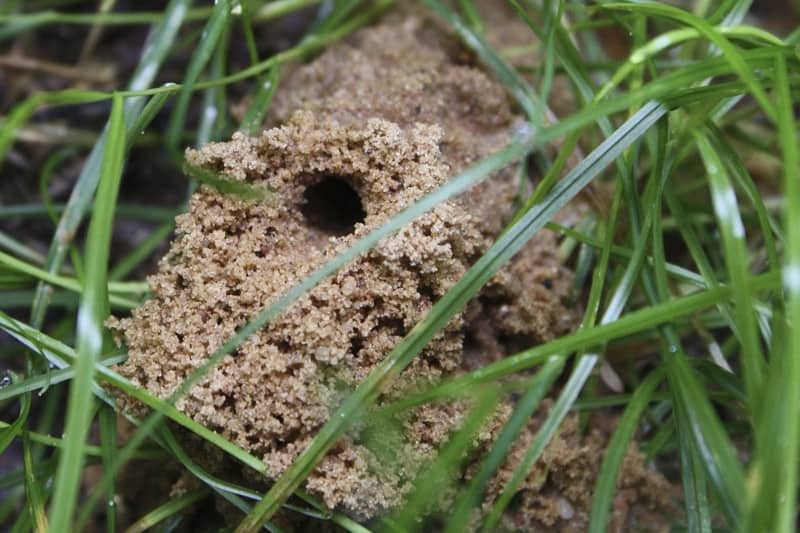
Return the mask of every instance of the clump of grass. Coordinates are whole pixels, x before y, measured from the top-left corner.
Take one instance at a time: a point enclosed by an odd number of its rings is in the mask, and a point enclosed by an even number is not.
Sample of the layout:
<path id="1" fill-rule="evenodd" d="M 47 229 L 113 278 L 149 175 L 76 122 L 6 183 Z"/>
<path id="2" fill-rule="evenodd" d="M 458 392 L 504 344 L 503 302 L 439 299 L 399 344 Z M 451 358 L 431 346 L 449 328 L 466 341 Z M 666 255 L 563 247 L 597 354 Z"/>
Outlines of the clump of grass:
<path id="1" fill-rule="evenodd" d="M 213 492 L 246 513 L 238 531 L 259 530 L 282 507 L 359 532 L 366 527 L 327 509 L 299 488 L 305 477 L 380 391 L 529 238 L 545 226 L 563 233 L 574 259 L 586 310 L 579 330 L 404 399 L 397 410 L 478 389 L 481 402 L 435 464 L 434 472 L 446 472 L 470 444 L 470 434 L 490 412 L 504 378 L 526 375 L 520 401 L 474 479 L 461 490 L 447 528 L 461 530 L 518 431 L 548 394 L 556 399 L 517 471 L 479 527 L 493 531 L 519 484 L 571 410 L 609 405 L 592 384 L 599 364 L 617 368 L 625 393 L 611 399 L 621 415 L 597 478 L 589 530 L 605 530 L 623 455 L 639 426 L 649 426 L 643 446 L 650 457 L 680 462 L 684 512 L 672 525 L 707 532 L 713 525 L 746 531 L 793 531 L 796 526 L 800 391 L 800 166 L 797 117 L 800 30 L 783 38 L 747 23 L 748 1 L 696 2 L 682 8 L 647 2 L 509 2 L 540 43 L 540 63 L 514 67 L 481 36 L 487 27 L 470 0 L 459 2 L 457 10 L 438 0 L 424 2 L 474 50 L 526 113 L 529 123 L 506 148 L 460 174 L 337 257 L 251 319 L 166 401 L 155 398 L 108 368 L 120 360 L 103 325 L 110 307 L 130 308 L 147 295 L 140 279 L 125 279 L 169 233 L 169 217 L 152 205 L 133 211 L 133 217 L 160 219 L 161 229 L 113 266 L 108 261 L 115 212 L 126 212 L 116 193 L 138 134 L 149 129 L 179 169 L 182 147 L 227 137 L 235 127 L 254 132 L 280 80 L 280 64 L 306 56 L 374 19 L 391 1 L 324 1 L 306 36 L 290 49 L 263 58 L 254 37 L 256 24 L 319 3 L 314 1 L 218 2 L 212 7 L 193 7 L 188 0 L 171 0 L 162 12 L 69 14 L 49 9 L 51 2 L 9 2 L 0 9 L 0 40 L 41 37 L 51 25 L 151 25 L 150 35 L 126 89 L 41 91 L 5 109 L 0 134 L 0 162 L 6 169 L 26 127 L 43 107 L 111 102 L 108 124 L 99 132 L 66 204 L 55 209 L 46 194 L 39 205 L 0 205 L 0 220 L 58 215 L 46 257 L 5 231 L 0 236 L 1 327 L 25 352 L 3 347 L 4 366 L 21 371 L 5 376 L 0 408 L 17 416 L 0 429 L 0 451 L 21 448 L 21 465 L 0 477 L 8 496 L 0 506 L 0 520 L 15 531 L 80 529 L 104 499 L 105 529 L 115 531 L 115 475 L 131 459 L 173 457 L 198 479 L 200 487 L 139 517 L 132 532 L 179 519 L 183 510 Z M 491 172 L 536 151 L 546 173 L 504 233 L 349 397 L 292 466 L 264 494 L 215 478 L 192 461 L 171 434 L 167 418 L 260 473 L 266 466 L 257 458 L 191 420 L 173 405 L 213 365 L 321 280 L 418 215 L 476 183 Z M 551 223 L 555 214 L 584 188 L 595 184 L 613 189 L 613 199 L 575 229 Z M 154 410 L 124 444 L 117 441 L 113 404 L 100 384 L 120 388 Z M 423 475 L 408 506 L 379 524 L 385 529 L 413 527 L 419 507 L 440 479 Z M 628 57 L 610 61 L 600 43 L 598 27 L 620 28 L 631 42 Z M 547 108 L 556 75 L 566 79 L 576 106 L 558 118 Z M 228 113 L 229 92 L 243 84 L 253 92 L 253 103 L 240 125 Z M 89 462 L 102 465 L 104 474 L 85 499 L 79 499 L 82 469 Z M 249 65 L 235 71 L 228 64 L 237 27 L 246 41 Z M 170 57 L 184 61 L 181 82 L 152 87 Z M 160 115 L 168 121 L 164 134 L 149 126 Z M 91 426 L 97 426 L 99 446 L 86 445 Z M 578 146 L 586 153 L 578 164 L 566 166 Z M 543 149 L 552 143 L 559 149 L 551 161 Z M 194 128 L 186 126 L 194 109 L 200 118 Z M 609 355 L 628 354 L 621 362 Z"/>

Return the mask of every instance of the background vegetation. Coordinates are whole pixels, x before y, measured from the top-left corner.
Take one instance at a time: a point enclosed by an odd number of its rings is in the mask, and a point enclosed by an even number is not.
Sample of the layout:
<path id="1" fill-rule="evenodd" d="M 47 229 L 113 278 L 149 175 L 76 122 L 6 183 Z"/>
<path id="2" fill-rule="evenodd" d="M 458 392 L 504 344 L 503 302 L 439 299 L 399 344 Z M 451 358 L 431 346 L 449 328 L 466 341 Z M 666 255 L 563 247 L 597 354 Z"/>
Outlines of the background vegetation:
<path id="1" fill-rule="evenodd" d="M 515 436 L 548 394 L 555 400 L 518 473 L 534 463 L 569 411 L 614 407 L 622 414 L 603 462 L 593 499 L 591 531 L 604 530 L 622 457 L 635 432 L 649 458 L 679 464 L 684 514 L 673 517 L 675 528 L 693 530 L 794 531 L 797 525 L 800 359 L 800 155 L 797 119 L 800 73 L 798 3 L 778 2 L 777 11 L 760 11 L 748 0 L 700 0 L 678 3 L 509 0 L 519 16 L 529 24 L 540 61 L 511 68 L 508 61 L 525 50 L 493 50 L 481 36 L 486 27 L 471 2 L 422 1 L 459 35 L 507 87 L 530 123 L 503 151 L 468 169 L 316 272 L 269 308 L 256 315 L 166 402 L 153 397 L 108 368 L 125 357 L 110 341 L 103 323 L 110 309 L 129 310 L 148 295 L 143 276 L 151 269 L 192 186 L 181 177 L 182 148 L 228 137 L 236 128 L 256 132 L 280 77 L 279 66 L 317 51 L 379 16 L 391 0 L 239 0 L 150 2 L 45 0 L 6 0 L 0 7 L 0 362 L 6 370 L 0 390 L 0 493 L 0 522 L 11 531 L 68 531 L 88 526 L 115 531 L 117 474 L 130 459 L 181 462 L 202 485 L 139 516 L 128 531 L 180 527 L 184 510 L 215 492 L 246 513 L 238 530 L 278 529 L 270 520 L 282 506 L 356 532 L 366 527 L 325 508 L 299 488 L 305 476 L 342 432 L 371 404 L 381 383 L 404 368 L 430 339 L 535 232 L 546 226 L 564 234 L 563 251 L 573 267 L 585 312 L 579 330 L 406 399 L 404 407 L 467 392 L 483 400 L 431 469 L 435 474 L 453 468 L 495 398 L 510 387 L 522 392 L 514 413 L 476 477 L 461 490 L 448 525 L 460 531 L 465 510 L 474 506 Z M 265 471 L 262 461 L 193 422 L 172 406 L 192 382 L 305 291 L 412 218 L 513 161 L 526 159 L 542 167 L 545 175 L 499 240 L 348 398 L 292 467 L 264 494 L 217 479 L 191 462 L 164 423 L 170 419 L 257 471 Z M 102 382 L 136 397 L 154 409 L 123 442 L 117 435 L 116 413 Z M 608 200 L 572 229 L 552 223 L 555 213 L 587 185 Z M 374 525 L 387 531 L 409 528 L 438 477 L 422 477 L 406 508 Z M 521 478 L 515 475 L 481 527 L 492 530 Z M 235 121 L 229 107 L 245 95 L 253 97 L 243 122 Z M 570 112 L 556 116 L 546 107 L 557 97 L 571 100 Z M 600 380 L 620 385 L 621 394 L 599 395 Z"/>

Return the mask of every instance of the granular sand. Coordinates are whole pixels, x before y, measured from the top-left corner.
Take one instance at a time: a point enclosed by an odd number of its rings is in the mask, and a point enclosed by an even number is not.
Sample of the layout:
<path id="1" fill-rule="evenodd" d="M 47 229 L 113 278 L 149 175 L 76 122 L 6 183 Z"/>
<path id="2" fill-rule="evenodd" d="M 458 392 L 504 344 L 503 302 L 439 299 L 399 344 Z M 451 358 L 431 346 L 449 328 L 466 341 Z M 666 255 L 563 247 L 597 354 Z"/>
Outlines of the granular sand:
<path id="1" fill-rule="evenodd" d="M 269 200 L 259 202 L 223 195 L 203 185 L 193 196 L 187 213 L 178 217 L 174 243 L 149 281 L 153 297 L 126 318 L 109 320 L 128 347 L 129 359 L 117 369 L 136 384 L 163 398 L 254 314 L 269 305 L 321 265 L 459 171 L 503 146 L 519 120 L 501 86 L 472 64 L 469 54 L 429 19 L 405 13 L 389 15 L 382 23 L 353 35 L 287 76 L 277 94 L 269 120 L 274 127 L 253 138 L 238 133 L 229 141 L 187 151 L 188 162 L 273 191 Z M 264 460 L 268 467 L 266 482 L 286 470 L 348 393 L 395 346 L 486 249 L 508 221 L 519 186 L 516 168 L 508 168 L 420 217 L 313 289 L 225 358 L 177 404 L 178 409 Z M 407 389 L 486 364 L 516 350 L 563 335 L 575 325 L 576 312 L 569 303 L 571 275 L 559 260 L 556 235 L 543 230 L 435 337 L 378 402 L 388 402 Z M 308 478 L 305 487 L 328 505 L 365 520 L 401 504 L 420 469 L 431 459 L 468 412 L 468 402 L 430 404 L 399 416 L 385 430 L 373 431 L 362 421 L 340 440 Z M 592 487 L 605 441 L 579 433 L 572 418 L 528 476 L 506 526 L 574 529 L 585 523 Z M 614 521 L 627 524 L 630 508 L 661 501 L 649 490 L 663 481 L 643 468 L 641 456 L 631 451 L 622 476 L 626 508 Z M 534 420 L 493 482 L 488 497 L 494 498 L 538 428 Z M 507 401 L 483 437 L 485 451 L 512 407 Z M 141 413 L 136 401 L 120 396 L 122 407 Z M 216 470 L 234 468 L 222 461 L 201 461 Z"/>

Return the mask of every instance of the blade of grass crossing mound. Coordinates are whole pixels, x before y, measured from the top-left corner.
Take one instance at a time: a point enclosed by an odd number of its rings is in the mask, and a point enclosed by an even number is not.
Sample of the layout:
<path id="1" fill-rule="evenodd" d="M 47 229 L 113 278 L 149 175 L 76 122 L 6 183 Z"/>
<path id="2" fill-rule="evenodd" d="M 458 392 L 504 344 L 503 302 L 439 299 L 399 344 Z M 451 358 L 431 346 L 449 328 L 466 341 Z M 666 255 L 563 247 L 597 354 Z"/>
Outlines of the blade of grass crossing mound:
<path id="1" fill-rule="evenodd" d="M 515 405 L 511 417 L 503 427 L 496 439 L 489 454 L 484 458 L 479 469 L 470 482 L 467 489 L 458 500 L 451 513 L 445 533 L 458 533 L 466 530 L 474 509 L 480 505 L 480 500 L 491 478 L 506 459 L 516 439 L 544 397 L 549 391 L 553 383 L 562 370 L 565 360 L 564 356 L 554 356 L 549 359 L 531 382 L 526 392 Z"/>
<path id="2" fill-rule="evenodd" d="M 565 388 L 534 439 L 523 458 L 492 508 L 483 527 L 483 531 L 491 531 L 497 524 L 520 484 L 551 439 L 571 408 L 599 358 L 596 353 L 581 356 Z M 601 320 L 602 325 L 616 322 L 625 307 L 635 281 L 641 268 L 644 255 L 648 243 L 647 239 L 639 239 L 633 254 L 622 276 L 617 283 Z M 592 287 L 592 299 L 583 326 L 589 326 L 594 322 L 602 286 L 601 280 L 607 271 L 610 254 L 610 240 L 613 236 L 613 225 L 606 238 L 606 243 L 601 260 L 595 273 L 595 281 L 597 285 Z M 615 224 L 619 204 L 618 200 L 621 188 L 618 188 L 610 221 Z M 658 195 L 657 186 L 648 186 L 648 195 Z M 648 227 L 652 218 L 649 212 L 644 227 Z"/>
<path id="3" fill-rule="evenodd" d="M 89 428 L 91 407 L 93 399 L 92 390 L 94 367 L 103 350 L 103 323 L 108 315 L 107 270 L 114 213 L 124 160 L 125 132 L 122 97 L 116 95 L 113 100 L 111 115 L 101 169 L 101 179 L 90 225 L 86 247 L 86 282 L 78 313 L 77 340 L 77 360 L 75 364 L 75 374 L 70 387 L 66 424 L 66 445 L 60 457 L 58 469 L 54 484 L 53 502 L 50 514 L 50 524 L 54 531 L 67 531 L 71 529 L 72 515 L 79 490 L 83 460 L 83 449 Z"/>
<path id="4" fill-rule="evenodd" d="M 230 0 L 218 0 L 215 4 L 211 15 L 203 30 L 200 41 L 192 54 L 180 92 L 170 119 L 166 134 L 166 144 L 170 150 L 175 151 L 179 149 L 179 144 L 185 123 L 194 86 L 203 70 L 214 52 L 229 22 L 230 14 Z"/>
<path id="5" fill-rule="evenodd" d="M 113 386 L 151 408 L 170 418 L 196 435 L 204 439 L 241 462 L 258 472 L 265 472 L 265 466 L 262 462 L 232 443 L 187 416 L 165 401 L 152 395 L 143 388 L 135 385 L 106 366 L 98 362 L 95 368 L 96 375 L 100 380 Z M 52 364 L 60 368 L 75 369 L 76 354 L 73 349 L 59 341 L 27 325 L 17 321 L 0 311 L 0 327 L 25 346 L 46 358 Z M 117 452 L 117 459 L 126 452 L 124 448 Z M 111 365 L 113 357 L 103 361 Z"/>
<path id="6" fill-rule="evenodd" d="M 621 464 L 636 429 L 637 424 L 656 388 L 663 379 L 663 374 L 659 371 L 654 371 L 649 374 L 636 390 L 617 425 L 613 435 L 605 450 L 605 456 L 596 481 L 592 501 L 589 525 L 589 533 L 602 533 L 606 531 L 611 504 L 614 494 Z"/>
<path id="7" fill-rule="evenodd" d="M 88 157 L 73 189 L 64 212 L 53 237 L 47 259 L 47 270 L 51 273 L 57 273 L 60 269 L 70 245 L 89 207 L 99 180 L 101 161 L 107 141 L 107 125 Z M 145 44 L 142 57 L 129 83 L 129 90 L 140 91 L 149 87 L 172 45 L 179 28 L 182 24 L 192 0 L 171 0 L 164 12 L 163 19 L 154 27 Z M 34 327 L 39 327 L 43 321 L 48 299 L 53 290 L 46 284 L 40 283 L 32 306 L 31 323 Z M 130 124 L 134 123 L 144 103 L 142 98 L 129 98 L 125 104 L 125 123 Z"/>
<path id="8" fill-rule="evenodd" d="M 800 282 L 800 169 L 800 148 L 798 144 L 792 93 L 788 81 L 787 65 L 783 57 L 776 56 L 776 91 L 778 111 L 778 139 L 783 157 L 785 211 L 784 222 L 786 245 L 783 272 L 783 284 L 785 292 L 785 322 L 776 327 L 785 333 L 782 344 L 775 341 L 762 416 L 759 441 L 762 445 L 757 451 L 757 459 L 750 471 L 750 492 L 748 500 L 749 509 L 746 530 L 764 527 L 771 531 L 786 532 L 795 531 L 796 517 L 798 454 L 800 450 L 800 434 L 798 425 L 798 406 L 800 402 Z"/>
<path id="9" fill-rule="evenodd" d="M 707 138 L 703 133 L 697 132 L 694 136 L 708 175 L 713 205 L 721 232 L 727 268 L 735 298 L 734 314 L 741 343 L 741 357 L 744 373 L 744 380 L 749 399 L 751 410 L 755 413 L 759 404 L 765 366 L 763 355 L 757 333 L 757 325 L 753 310 L 753 300 L 750 288 L 746 283 L 750 264 L 747 250 L 745 233 L 735 193 L 724 164 L 720 159 Z"/>
<path id="10" fill-rule="evenodd" d="M 470 269 L 433 307 L 430 311 L 354 391 L 344 402 L 340 408 L 320 430 L 308 447 L 276 482 L 268 493 L 239 526 L 238 532 L 254 531 L 279 508 L 281 504 L 312 470 L 317 463 L 359 413 L 384 386 L 408 365 L 430 339 L 533 235 L 587 184 L 666 113 L 666 107 L 653 103 L 645 106 L 623 125 L 555 186 L 551 193 L 507 230 L 495 243 Z"/>
<path id="11" fill-rule="evenodd" d="M 436 460 L 425 468 L 415 482 L 415 487 L 403 508 L 395 513 L 389 522 L 396 524 L 395 530 L 402 531 L 414 530 L 414 524 L 422 517 L 435 510 L 441 496 L 456 480 L 453 475 L 456 471 L 456 467 L 464 460 L 465 455 L 474 444 L 477 435 L 493 412 L 500 398 L 498 387 L 484 387 L 474 395 L 475 403 L 465 421 L 438 454 Z"/>
<path id="12" fill-rule="evenodd" d="M 599 358 L 596 354 L 589 354 L 580 358 L 557 400 L 520 463 L 515 469 L 511 479 L 507 482 L 502 493 L 492 508 L 482 528 L 483 532 L 495 531 L 503 513 L 513 497 L 517 489 L 554 435 L 571 408 Z"/>

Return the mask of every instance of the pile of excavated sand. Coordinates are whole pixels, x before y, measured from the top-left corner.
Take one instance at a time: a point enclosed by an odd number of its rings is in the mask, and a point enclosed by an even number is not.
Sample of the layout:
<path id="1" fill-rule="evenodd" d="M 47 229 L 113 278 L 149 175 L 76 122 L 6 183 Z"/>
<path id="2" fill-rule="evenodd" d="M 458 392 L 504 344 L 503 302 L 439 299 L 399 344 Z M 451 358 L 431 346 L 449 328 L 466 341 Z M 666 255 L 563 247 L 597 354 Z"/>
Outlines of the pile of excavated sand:
<path id="1" fill-rule="evenodd" d="M 269 200 L 259 202 L 223 195 L 203 185 L 192 197 L 188 213 L 178 216 L 175 241 L 149 281 L 153 297 L 128 317 L 110 321 L 128 347 L 129 359 L 117 369 L 136 384 L 163 398 L 250 318 L 327 261 L 459 171 L 502 147 L 519 121 L 502 87 L 472 63 L 470 54 L 425 17 L 395 14 L 376 26 L 358 32 L 287 76 L 276 97 L 270 121 L 278 125 L 253 138 L 237 133 L 230 142 L 214 143 L 186 154 L 191 163 L 273 191 Z M 266 482 L 279 476 L 308 444 L 342 400 L 406 334 L 489 246 L 509 219 L 520 179 L 511 167 L 422 216 L 312 290 L 228 356 L 178 403 L 178 409 L 264 460 L 268 467 Z M 486 364 L 519 349 L 563 335 L 574 326 L 576 314 L 568 305 L 571 274 L 559 261 L 555 234 L 543 230 L 432 341 L 378 402 L 388 402 L 407 389 Z M 365 520 L 401 504 L 419 471 L 431 460 L 469 410 L 469 401 L 432 404 L 396 416 L 395 429 L 375 438 L 367 423 L 356 424 L 309 476 L 305 487 L 328 505 Z M 507 527 L 579 528 L 585 524 L 594 480 L 606 438 L 571 429 L 558 436 L 521 487 L 514 510 L 507 515 Z M 620 523 L 629 519 L 628 507 L 659 504 L 665 482 L 644 467 L 634 452 L 626 460 L 627 506 Z M 538 427 L 533 421 L 488 490 L 492 499 L 513 470 Z M 480 439 L 478 450 L 487 450 L 513 405 L 507 400 Z M 130 411 L 142 409 L 124 396 L 120 400 Z"/>

